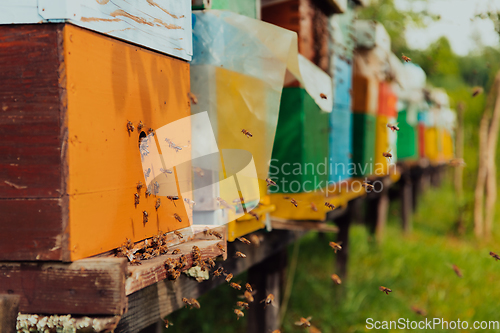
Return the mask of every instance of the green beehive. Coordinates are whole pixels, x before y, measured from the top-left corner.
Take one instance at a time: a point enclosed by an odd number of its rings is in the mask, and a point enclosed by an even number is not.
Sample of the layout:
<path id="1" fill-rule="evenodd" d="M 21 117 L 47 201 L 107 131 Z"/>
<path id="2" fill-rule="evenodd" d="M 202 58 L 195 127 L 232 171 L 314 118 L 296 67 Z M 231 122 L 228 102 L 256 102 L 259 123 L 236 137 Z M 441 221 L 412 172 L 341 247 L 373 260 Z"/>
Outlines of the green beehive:
<path id="1" fill-rule="evenodd" d="M 230 11 L 242 15 L 253 18 L 257 18 L 257 4 L 256 0 L 212 0 L 211 9 L 229 10 Z"/>
<path id="2" fill-rule="evenodd" d="M 322 112 L 304 88 L 283 88 L 278 122 L 273 149 L 270 171 L 270 177 L 278 182 L 278 186 L 270 189 L 275 193 L 295 193 L 314 190 L 318 188 L 325 188 L 328 177 L 328 170 L 327 166 L 329 153 L 329 119 L 330 113 Z"/>
<path id="3" fill-rule="evenodd" d="M 374 115 L 362 113 L 353 113 L 353 157 L 352 161 L 354 165 L 351 167 L 353 176 L 358 177 L 367 176 L 374 173 L 375 147 L 375 142 L 376 120 Z"/>
<path id="4" fill-rule="evenodd" d="M 408 123 L 407 118 L 407 111 L 403 110 L 398 112 L 398 116 L 397 120 L 399 124 L 400 131 L 398 131 L 397 154 L 399 160 L 405 160 L 418 159 L 418 130 L 417 126 L 413 126 Z"/>

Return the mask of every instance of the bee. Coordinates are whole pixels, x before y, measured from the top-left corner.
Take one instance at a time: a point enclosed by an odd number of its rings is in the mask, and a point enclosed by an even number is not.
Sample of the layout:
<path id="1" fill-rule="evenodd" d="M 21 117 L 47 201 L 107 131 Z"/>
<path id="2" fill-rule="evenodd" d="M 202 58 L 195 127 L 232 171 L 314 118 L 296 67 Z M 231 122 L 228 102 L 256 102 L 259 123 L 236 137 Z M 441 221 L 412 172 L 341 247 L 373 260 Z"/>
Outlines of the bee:
<path id="1" fill-rule="evenodd" d="M 325 206 L 331 209 L 332 210 L 334 210 L 336 207 L 332 204 L 328 202 L 325 202 Z"/>
<path id="2" fill-rule="evenodd" d="M 144 253 L 142 256 L 142 259 L 147 260 L 153 258 L 154 256 L 148 253 Z"/>
<path id="3" fill-rule="evenodd" d="M 175 255 L 180 253 L 180 249 L 176 249 L 172 251 L 172 255 Z"/>
<path id="4" fill-rule="evenodd" d="M 145 211 L 143 211 L 143 222 L 144 224 L 148 222 L 148 213 Z"/>
<path id="5" fill-rule="evenodd" d="M 475 87 L 473 88 L 472 97 L 478 96 L 476 95 L 483 93 L 484 89 L 481 87 Z"/>
<path id="6" fill-rule="evenodd" d="M 247 291 L 252 292 L 253 292 L 253 290 L 252 286 L 248 283 L 247 282 L 245 286 Z"/>
<path id="7" fill-rule="evenodd" d="M 191 301 L 192 306 L 198 309 L 200 309 L 200 305 L 198 301 L 196 299 L 192 298 L 190 298 L 190 303 Z"/>
<path id="8" fill-rule="evenodd" d="M 155 133 L 153 128 L 149 128 L 148 131 L 148 135 L 151 134 L 152 134 L 154 137 Z"/>
<path id="9" fill-rule="evenodd" d="M 135 128 L 132 122 L 130 121 L 128 121 L 127 126 L 127 130 L 129 133 L 130 134 L 132 132 L 134 132 Z"/>
<path id="10" fill-rule="evenodd" d="M 222 267 L 219 267 L 218 269 L 213 272 L 214 276 L 221 276 L 223 273 L 224 275 L 224 271 Z"/>
<path id="11" fill-rule="evenodd" d="M 157 211 L 160 206 L 161 202 L 160 198 L 159 197 L 156 201 L 155 208 Z"/>
<path id="12" fill-rule="evenodd" d="M 174 230 L 174 234 L 180 239 L 184 238 L 183 237 L 182 233 L 176 230 L 175 232 Z"/>
<path id="13" fill-rule="evenodd" d="M 168 320 L 165 319 L 163 320 L 165 324 L 165 328 L 170 328 L 168 327 L 173 326 L 173 323 L 172 323 Z"/>
<path id="14" fill-rule="evenodd" d="M 131 260 L 130 263 L 132 265 L 140 265 L 142 264 L 140 260 L 137 258 L 135 258 Z"/>
<path id="15" fill-rule="evenodd" d="M 456 274 L 459 278 L 462 278 L 462 274 L 460 268 L 454 264 L 453 263 L 452 268 Z"/>
<path id="16" fill-rule="evenodd" d="M 267 307 L 269 305 L 274 305 L 274 296 L 273 294 L 269 294 L 266 298 L 259 302 L 262 303 L 264 302 L 264 307 Z"/>
<path id="17" fill-rule="evenodd" d="M 314 326 L 310 326 L 309 329 L 309 333 L 321 333 L 321 331 L 317 328 Z"/>
<path id="18" fill-rule="evenodd" d="M 137 206 L 140 202 L 140 197 L 138 193 L 135 193 L 134 196 L 134 203 L 136 207 L 137 207 Z"/>
<path id="19" fill-rule="evenodd" d="M 412 306 L 411 308 L 413 312 L 414 312 L 419 315 L 426 316 L 427 314 L 427 312 L 423 309 L 419 308 L 415 306 Z"/>
<path id="20" fill-rule="evenodd" d="M 225 200 L 219 197 L 217 197 L 216 200 L 218 201 L 219 205 L 220 206 L 221 206 L 228 209 L 235 210 L 234 207 L 230 206 Z"/>
<path id="21" fill-rule="evenodd" d="M 196 167 L 194 170 L 198 176 L 203 177 L 204 177 L 204 173 L 203 169 L 199 168 L 201 167 Z"/>
<path id="22" fill-rule="evenodd" d="M 233 275 L 234 274 L 230 273 L 226 275 L 225 280 L 225 281 L 229 283 L 233 277 Z"/>
<path id="23" fill-rule="evenodd" d="M 270 186 L 277 186 L 277 183 L 272 180 L 269 178 L 266 179 L 267 184 L 268 188 Z"/>
<path id="24" fill-rule="evenodd" d="M 327 99 L 327 97 L 324 93 L 320 93 L 320 97 L 323 99 Z"/>
<path id="25" fill-rule="evenodd" d="M 193 207 L 196 203 L 192 200 L 191 200 L 188 198 L 184 198 L 184 202 L 186 202 L 192 210 Z"/>
<path id="26" fill-rule="evenodd" d="M 212 235 L 219 239 L 223 239 L 223 236 L 219 233 L 216 231 L 212 231 Z"/>
<path id="27" fill-rule="evenodd" d="M 174 217 L 178 222 L 182 222 L 182 220 L 180 216 L 176 213 L 174 213 Z"/>
<path id="28" fill-rule="evenodd" d="M 207 262 L 209 266 L 213 267 L 211 268 L 215 267 L 215 263 L 213 259 L 212 258 L 208 258 Z"/>
<path id="29" fill-rule="evenodd" d="M 312 317 L 305 318 L 301 317 L 299 321 L 295 322 L 295 325 L 302 327 L 309 327 L 311 326 L 310 319 L 311 321 Z"/>
<path id="30" fill-rule="evenodd" d="M 390 130 L 391 129 L 392 132 L 397 131 L 399 131 L 399 126 L 398 128 L 397 124 L 393 125 L 388 123 L 387 126 Z"/>
<path id="31" fill-rule="evenodd" d="M 235 309 L 234 312 L 237 316 L 238 321 L 240 317 L 244 317 L 244 314 L 241 310 Z"/>
<path id="32" fill-rule="evenodd" d="M 310 203 L 311 209 L 312 211 L 317 212 L 318 211 L 317 206 L 313 203 L 312 202 Z"/>
<path id="33" fill-rule="evenodd" d="M 407 61 L 407 63 L 411 61 L 411 58 L 408 57 L 403 54 L 402 53 L 402 58 L 406 63 Z"/>
<path id="34" fill-rule="evenodd" d="M 497 254 L 493 252 L 490 252 L 490 256 L 491 256 L 497 260 L 500 260 L 500 256 Z"/>
<path id="35" fill-rule="evenodd" d="M 137 127 L 138 132 L 140 132 L 144 126 L 143 122 L 141 121 L 140 121 Z"/>
<path id="36" fill-rule="evenodd" d="M 389 162 L 393 156 L 390 152 L 392 150 L 387 151 L 389 152 L 384 152 L 383 151 L 382 156 L 388 158 Z"/>
<path id="37" fill-rule="evenodd" d="M 243 253 L 239 251 L 238 250 L 235 254 L 235 257 L 244 258 L 246 258 L 246 255 Z"/>
<path id="38" fill-rule="evenodd" d="M 463 159 L 459 158 L 455 158 L 457 159 L 453 159 L 448 162 L 450 166 L 457 167 L 464 167 L 466 164 Z"/>
<path id="39" fill-rule="evenodd" d="M 147 198 L 147 197 L 151 196 L 151 193 L 149 189 L 147 189 L 145 193 L 145 197 Z"/>
<path id="40" fill-rule="evenodd" d="M 254 302 L 254 299 L 252 293 L 248 291 L 245 291 L 243 296 L 247 301 L 249 303 Z"/>
<path id="41" fill-rule="evenodd" d="M 172 170 L 160 168 L 160 172 L 168 174 L 172 174 L 173 172 Z"/>
<path id="42" fill-rule="evenodd" d="M 249 212 L 247 213 L 254 217 L 257 221 L 259 221 L 259 217 L 256 213 L 252 212 Z"/>
<path id="43" fill-rule="evenodd" d="M 340 278 L 337 274 L 332 274 L 331 277 L 332 281 L 336 283 L 338 285 L 340 285 L 342 282 Z"/>
<path id="44" fill-rule="evenodd" d="M 392 290 L 386 287 L 382 286 L 381 287 L 380 285 L 379 290 L 386 293 L 387 296 L 389 293 L 390 292 L 392 292 Z"/>
<path id="45" fill-rule="evenodd" d="M 245 135 L 246 135 L 247 138 L 253 137 L 253 135 L 248 131 L 244 129 L 243 128 L 241 132 Z"/>
<path id="46" fill-rule="evenodd" d="M 337 252 L 337 251 L 342 249 L 342 247 L 340 246 L 341 245 L 332 241 L 329 244 L 330 248 L 331 246 L 332 248 L 333 249 L 336 254 Z"/>
<path id="47" fill-rule="evenodd" d="M 217 247 L 223 252 L 225 252 L 225 250 L 223 246 L 219 243 L 217 243 Z"/>
<path id="48" fill-rule="evenodd" d="M 196 96 L 196 95 L 191 92 L 188 92 L 188 97 L 192 103 L 196 105 L 197 103 L 198 105 L 198 100 Z"/>
<path id="49" fill-rule="evenodd" d="M 238 307 L 242 308 L 249 309 L 249 304 L 245 302 L 239 301 L 236 303 Z"/>
<path id="50" fill-rule="evenodd" d="M 197 246 L 193 246 L 192 251 L 196 253 L 199 253 L 200 251 L 199 247 Z"/>
<path id="51" fill-rule="evenodd" d="M 144 172 L 145 178 L 148 178 L 151 172 L 151 168 L 148 168 L 147 171 Z"/>
<path id="52" fill-rule="evenodd" d="M 136 187 L 138 192 L 142 189 L 143 185 L 144 184 L 140 181 L 138 182 Z"/>
<path id="53" fill-rule="evenodd" d="M 284 199 L 290 200 L 291 203 L 296 207 L 298 207 L 298 202 L 294 199 L 290 197 L 286 196 L 285 195 Z"/>
<path id="54" fill-rule="evenodd" d="M 249 236 L 251 242 L 254 246 L 258 247 L 260 245 L 261 239 L 260 237 L 254 234 L 253 234 Z"/>
<path id="55" fill-rule="evenodd" d="M 247 239 L 243 237 L 239 237 L 238 240 L 245 244 L 249 245 L 250 244 L 252 243 Z"/>
<path id="56" fill-rule="evenodd" d="M 363 181 L 362 186 L 366 188 L 366 190 L 373 190 L 374 188 L 375 187 L 371 184 L 364 182 Z"/>
<path id="57" fill-rule="evenodd" d="M 167 196 L 167 199 L 171 201 L 172 201 L 172 202 L 176 208 L 176 206 L 175 201 L 180 199 L 179 198 L 178 196 Z"/>
<path id="58" fill-rule="evenodd" d="M 241 290 L 241 285 L 238 284 L 234 282 L 231 282 L 230 285 L 232 288 L 239 290 Z"/>

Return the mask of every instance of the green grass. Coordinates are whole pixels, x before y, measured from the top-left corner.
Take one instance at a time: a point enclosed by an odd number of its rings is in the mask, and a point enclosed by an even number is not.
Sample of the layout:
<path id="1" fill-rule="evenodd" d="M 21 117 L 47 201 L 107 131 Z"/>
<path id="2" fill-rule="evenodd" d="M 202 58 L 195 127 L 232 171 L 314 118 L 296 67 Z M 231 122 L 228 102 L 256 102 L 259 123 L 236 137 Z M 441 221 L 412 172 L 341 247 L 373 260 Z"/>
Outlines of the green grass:
<path id="1" fill-rule="evenodd" d="M 414 216 L 414 230 L 410 236 L 404 237 L 401 233 L 398 202 L 391 205 L 387 229 L 383 243 L 379 245 L 367 241 L 369 235 L 363 225 L 354 225 L 351 230 L 351 250 L 347 277 L 341 286 L 333 285 L 329 277 L 334 271 L 335 255 L 328 245 L 328 241 L 334 239 L 334 235 L 328 235 L 324 240 L 312 232 L 301 240 L 297 271 L 295 276 L 292 294 L 282 328 L 284 332 L 305 332 L 292 324 L 301 317 L 313 316 L 312 323 L 324 332 L 366 332 L 365 322 L 368 317 L 377 320 L 397 320 L 402 317 L 417 321 L 423 318 L 410 310 L 413 305 L 426 310 L 428 318 L 443 318 L 450 321 L 454 320 L 479 321 L 500 320 L 498 313 L 498 301 L 500 297 L 500 288 L 496 287 L 500 279 L 500 264 L 488 255 L 489 251 L 500 252 L 500 246 L 496 242 L 482 243 L 475 241 L 471 235 L 472 225 L 467 225 L 467 235 L 459 238 L 454 230 L 457 213 L 454 191 L 447 181 L 441 188 L 428 190 L 421 198 L 418 210 Z M 179 310 L 168 318 L 177 325 L 168 332 L 245 332 L 245 319 L 237 321 L 232 311 L 238 293 L 224 285 L 200 298 L 201 310 Z M 451 264 L 455 264 L 462 270 L 463 278 L 456 277 Z M 388 296 L 377 289 L 382 285 L 390 288 L 394 291 Z M 236 278 L 244 282 L 245 276 Z M 497 234 L 492 240 L 500 240 Z"/>

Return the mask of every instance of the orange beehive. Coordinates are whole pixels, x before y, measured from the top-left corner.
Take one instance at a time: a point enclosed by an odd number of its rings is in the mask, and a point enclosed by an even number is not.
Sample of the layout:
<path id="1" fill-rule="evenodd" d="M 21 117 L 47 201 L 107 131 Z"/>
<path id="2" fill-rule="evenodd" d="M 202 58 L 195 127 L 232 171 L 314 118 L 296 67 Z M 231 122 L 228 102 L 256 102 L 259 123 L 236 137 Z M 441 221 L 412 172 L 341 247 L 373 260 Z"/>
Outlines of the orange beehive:
<path id="1" fill-rule="evenodd" d="M 157 129 L 171 122 L 190 115 L 188 96 L 189 88 L 189 63 L 67 24 L 43 24 L 39 25 L 1 25 L 0 50 L 0 62 L 4 83 L 0 88 L 3 111 L 0 115 L 0 143 L 1 147 L 0 170 L 5 176 L 0 184 L 0 209 L 2 216 L 0 227 L 0 260 L 74 260 L 98 254 L 116 248 L 128 238 L 137 241 L 154 235 L 160 230 L 165 232 L 189 226 L 188 211 L 183 204 L 175 204 L 162 196 L 160 208 L 155 209 L 157 196 L 145 197 L 145 187 L 139 191 L 139 203 L 135 205 L 134 194 L 138 192 L 136 184 L 144 180 L 139 149 L 139 136 L 137 126 L 141 120 L 147 129 Z M 185 172 L 179 174 L 174 171 L 170 177 L 189 186 L 190 175 Z M 178 142 L 189 142 L 191 134 L 189 128 L 177 137 Z M 137 130 L 128 134 L 126 124 L 132 122 Z M 174 217 L 175 212 L 183 221 L 179 223 Z M 148 213 L 147 223 L 143 215 L 144 210 Z"/>

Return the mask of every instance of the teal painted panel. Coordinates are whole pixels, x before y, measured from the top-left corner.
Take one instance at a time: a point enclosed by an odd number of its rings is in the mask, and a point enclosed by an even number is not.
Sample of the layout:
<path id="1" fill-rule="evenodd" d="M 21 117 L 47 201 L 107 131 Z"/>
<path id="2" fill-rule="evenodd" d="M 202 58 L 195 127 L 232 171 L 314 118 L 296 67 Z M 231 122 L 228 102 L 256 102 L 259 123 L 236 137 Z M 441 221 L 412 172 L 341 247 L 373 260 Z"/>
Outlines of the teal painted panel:
<path id="1" fill-rule="evenodd" d="M 418 159 L 418 130 L 417 126 L 411 126 L 407 121 L 407 110 L 399 111 L 397 120 L 400 131 L 398 131 L 397 152 L 398 160 L 405 160 Z"/>
<path id="2" fill-rule="evenodd" d="M 375 142 L 376 120 L 374 115 L 368 114 L 353 113 L 353 162 L 354 166 L 353 175 L 358 177 L 367 176 L 374 173 L 375 147 Z"/>
<path id="3" fill-rule="evenodd" d="M 253 18 L 257 18 L 257 7 L 256 0 L 212 0 L 212 4 L 211 8 L 213 9 L 228 10 L 236 13 L 242 15 Z"/>

